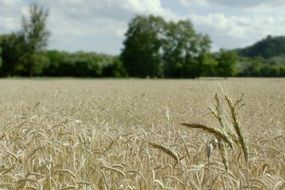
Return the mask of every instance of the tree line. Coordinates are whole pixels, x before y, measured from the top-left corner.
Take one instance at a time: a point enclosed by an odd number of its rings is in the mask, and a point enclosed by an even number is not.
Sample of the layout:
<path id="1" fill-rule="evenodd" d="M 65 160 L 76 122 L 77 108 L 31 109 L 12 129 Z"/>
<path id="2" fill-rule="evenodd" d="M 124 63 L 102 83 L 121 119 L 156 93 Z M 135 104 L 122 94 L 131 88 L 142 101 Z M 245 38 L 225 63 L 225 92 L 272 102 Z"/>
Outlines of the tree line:
<path id="1" fill-rule="evenodd" d="M 259 41 L 248 47 L 236 50 L 239 55 L 239 76 L 253 76 L 257 77 L 262 76 L 271 77 L 269 76 L 281 77 L 285 77 L 285 36 L 278 36 L 274 37 L 269 35 L 267 37 Z"/>
<path id="2" fill-rule="evenodd" d="M 0 35 L 0 77 L 17 76 L 36 76 L 59 77 L 63 76 L 78 77 L 138 77 L 143 78 L 147 77 L 154 78 L 196 78 L 204 76 L 219 76 L 223 77 L 238 76 L 284 76 L 284 64 L 280 64 L 280 60 L 285 60 L 281 58 L 268 60 L 267 58 L 245 57 L 241 56 L 237 50 L 221 50 L 217 52 L 211 52 L 211 41 L 209 36 L 204 34 L 198 33 L 194 28 L 190 20 L 171 21 L 167 21 L 162 17 L 150 15 L 148 16 L 136 16 L 129 22 L 128 29 L 125 34 L 124 45 L 120 55 L 114 56 L 92 52 L 77 52 L 73 53 L 55 50 L 46 50 L 50 33 L 46 27 L 46 23 L 48 16 L 48 9 L 38 4 L 30 4 L 29 17 L 23 17 L 21 30 L 10 34 Z"/>

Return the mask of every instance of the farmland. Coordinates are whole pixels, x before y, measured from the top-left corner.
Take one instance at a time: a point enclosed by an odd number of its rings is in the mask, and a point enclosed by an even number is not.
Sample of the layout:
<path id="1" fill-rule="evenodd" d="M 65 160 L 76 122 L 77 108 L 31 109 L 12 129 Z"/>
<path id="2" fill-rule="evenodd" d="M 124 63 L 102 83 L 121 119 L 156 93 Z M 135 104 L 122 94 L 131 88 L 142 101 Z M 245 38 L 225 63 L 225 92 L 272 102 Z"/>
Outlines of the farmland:
<path id="1" fill-rule="evenodd" d="M 145 189 L 285 189 L 285 79 L 261 79 L 234 79 L 168 80 L 138 80 L 46 79 L 0 79 L 0 189 Z M 236 117 L 248 152 L 248 161 L 244 157 L 243 147 L 230 138 L 233 148 L 226 145 L 223 154 L 217 147 L 213 149 L 209 158 L 206 151 L 210 141 L 215 140 L 216 136 L 203 130 L 182 126 L 181 123 L 194 123 L 220 130 L 222 126 L 208 108 L 215 110 L 218 98 L 223 122 L 228 128 L 232 127 L 231 113 L 226 100 L 225 95 L 235 102 L 243 95 L 240 109 L 236 110 Z"/>

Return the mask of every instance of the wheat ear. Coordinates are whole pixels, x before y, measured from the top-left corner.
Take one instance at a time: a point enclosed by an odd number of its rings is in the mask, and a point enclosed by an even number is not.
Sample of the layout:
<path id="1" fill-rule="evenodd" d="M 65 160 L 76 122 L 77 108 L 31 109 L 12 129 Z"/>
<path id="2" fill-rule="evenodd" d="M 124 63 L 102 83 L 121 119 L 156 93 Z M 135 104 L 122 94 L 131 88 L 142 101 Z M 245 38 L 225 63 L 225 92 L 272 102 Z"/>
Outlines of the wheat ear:
<path id="1" fill-rule="evenodd" d="M 239 143 L 241 144 L 243 153 L 244 153 L 244 157 L 246 162 L 248 162 L 248 151 L 246 146 L 245 141 L 242 134 L 239 124 L 237 120 L 236 114 L 236 110 L 235 108 L 242 100 L 243 94 L 238 101 L 234 104 L 232 103 L 231 99 L 227 96 L 225 96 L 225 98 L 230 109 L 232 119 L 233 123 L 233 126 L 237 135 L 239 139 Z"/>
<path id="2" fill-rule="evenodd" d="M 150 145 L 155 148 L 159 149 L 171 157 L 178 163 L 179 161 L 179 159 L 176 153 L 175 153 L 171 150 L 167 148 L 162 145 L 157 144 L 155 143 L 149 142 Z"/>
<path id="3" fill-rule="evenodd" d="M 225 142 L 232 148 L 233 148 L 231 141 L 230 141 L 226 135 L 219 131 L 215 129 L 208 127 L 207 126 L 195 123 L 182 123 L 181 125 L 191 128 L 201 129 L 204 130 L 204 131 L 214 135 L 217 139 L 221 139 Z"/>

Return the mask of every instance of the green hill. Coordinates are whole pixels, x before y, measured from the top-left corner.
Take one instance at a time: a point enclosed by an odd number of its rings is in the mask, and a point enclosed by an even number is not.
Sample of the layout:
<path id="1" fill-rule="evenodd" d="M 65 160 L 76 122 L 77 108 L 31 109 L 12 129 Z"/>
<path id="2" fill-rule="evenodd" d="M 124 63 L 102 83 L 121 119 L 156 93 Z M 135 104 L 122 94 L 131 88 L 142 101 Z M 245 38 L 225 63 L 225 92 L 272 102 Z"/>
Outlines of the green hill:
<path id="1" fill-rule="evenodd" d="M 237 50 L 237 51 L 240 56 L 247 57 L 252 57 L 250 58 L 257 57 L 261 57 L 267 59 L 269 59 L 273 57 L 285 56 L 285 36 L 279 36 L 273 37 L 269 35 L 265 38 L 257 42 L 250 46 L 244 48 L 238 49 Z"/>

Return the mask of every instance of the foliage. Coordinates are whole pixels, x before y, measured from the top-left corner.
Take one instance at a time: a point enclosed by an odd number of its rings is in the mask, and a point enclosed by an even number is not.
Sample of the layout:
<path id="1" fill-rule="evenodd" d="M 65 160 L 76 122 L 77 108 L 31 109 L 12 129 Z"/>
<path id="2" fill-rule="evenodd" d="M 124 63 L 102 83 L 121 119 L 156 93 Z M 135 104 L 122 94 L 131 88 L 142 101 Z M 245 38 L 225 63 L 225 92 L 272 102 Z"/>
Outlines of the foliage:
<path id="1" fill-rule="evenodd" d="M 273 37 L 269 35 L 270 36 L 268 36 L 260 41 L 257 42 L 251 46 L 241 49 L 239 49 L 237 50 L 239 54 L 240 55 L 246 57 L 252 57 L 250 58 L 256 57 L 271 58 L 273 57 L 285 55 L 285 36 L 279 36 Z"/>
<path id="2" fill-rule="evenodd" d="M 199 34 L 196 33 L 190 20 L 183 20 L 185 21 L 171 22 L 167 23 L 165 44 L 164 42 L 163 46 L 164 75 L 167 77 L 176 78 L 192 78 L 199 77 L 202 72 L 202 63 L 199 58 L 205 53 L 209 52 L 210 46 L 210 40 L 208 36 Z"/>
<path id="3" fill-rule="evenodd" d="M 163 18 L 150 15 L 151 16 L 146 17 L 142 16 L 136 16 L 129 24 L 128 30 L 125 35 L 126 39 L 124 42 L 124 48 L 121 54 L 121 59 L 129 75 L 129 76 L 144 77 L 160 77 L 162 74 L 162 62 L 161 58 L 162 38 L 162 33 L 164 32 L 164 28 L 165 22 Z"/>
<path id="4" fill-rule="evenodd" d="M 20 67 L 21 61 L 22 56 L 23 58 L 23 44 L 24 38 L 23 40 L 22 36 L 17 33 L 13 33 L 8 35 L 3 35 L 1 36 L 0 45 L 2 50 L 1 55 L 2 61 L 3 61 L 1 69 L 1 76 L 9 76 L 19 74 L 18 71 Z"/>
<path id="5" fill-rule="evenodd" d="M 199 56 L 199 61 L 201 64 L 200 71 L 201 76 L 216 76 L 217 72 L 216 70 L 218 63 L 218 62 L 215 58 L 213 54 L 209 53 L 206 53 Z"/>
<path id="6" fill-rule="evenodd" d="M 117 78 L 126 77 L 128 76 L 126 69 L 123 67 L 122 63 L 118 57 L 115 57 L 113 61 L 114 62 L 112 62 L 103 68 L 103 71 L 102 76 L 105 77 L 113 77 Z"/>
<path id="7" fill-rule="evenodd" d="M 216 55 L 217 57 L 218 64 L 216 70 L 218 76 L 228 77 L 233 76 L 234 76 L 235 72 L 235 66 L 237 62 L 237 55 L 235 51 L 228 51 L 221 49 L 219 53 Z"/>
<path id="8" fill-rule="evenodd" d="M 124 76 L 124 74 L 120 73 L 122 70 L 120 63 L 115 63 L 117 59 L 112 56 L 107 55 L 103 54 L 91 53 L 78 52 L 74 53 L 69 53 L 61 51 L 51 50 L 53 51 L 46 51 L 45 55 L 49 61 L 43 71 L 43 76 L 64 76 L 87 77 L 109 77 L 105 70 L 109 67 L 115 65 L 112 70 L 110 74 L 117 73 L 116 75 Z"/>
<path id="9" fill-rule="evenodd" d="M 239 60 L 238 67 L 238 76 L 243 76 L 266 77 L 280 77 L 284 76 L 285 58 L 285 36 L 278 36 L 274 37 L 269 35 L 265 38 L 257 42 L 251 46 L 241 49 L 237 49 L 238 54 L 240 55 Z"/>
<path id="10" fill-rule="evenodd" d="M 145 77 L 149 76 L 152 77 L 161 77 L 163 76 L 173 78 L 193 78 L 198 77 L 202 74 L 200 56 L 208 52 L 210 48 L 210 38 L 206 35 L 198 34 L 194 29 L 190 20 L 184 20 L 176 22 L 171 21 L 167 22 L 161 17 L 156 17 L 151 15 L 147 17 L 141 16 L 136 17 L 129 23 L 129 28 L 126 34 L 126 39 L 123 46 L 125 46 L 121 55 L 121 59 L 127 71 L 130 76 Z"/>
<path id="11" fill-rule="evenodd" d="M 47 45 L 48 38 L 50 34 L 46 28 L 46 23 L 48 15 L 48 10 L 44 7 L 35 3 L 30 5 L 29 10 L 29 14 L 30 14 L 28 18 L 24 17 L 22 19 L 22 30 L 19 34 L 23 36 L 25 45 L 24 46 L 24 55 L 21 61 L 24 66 L 23 75 L 30 76 L 40 74 L 43 68 L 46 61 L 44 57 L 39 54 Z"/>
<path id="12" fill-rule="evenodd" d="M 42 54 L 42 50 L 46 47 L 49 34 L 46 28 L 46 20 L 48 15 L 48 11 L 43 7 L 37 4 L 30 4 L 29 14 L 30 14 L 28 18 L 24 17 L 22 19 L 22 27 L 21 31 L 1 36 L 1 43 L 3 64 L 1 70 L 1 75 L 4 76 L 18 75 L 27 76 L 39 75 L 47 62 L 46 58 Z"/>
<path id="13" fill-rule="evenodd" d="M 43 50 L 47 45 L 48 38 L 50 34 L 46 27 L 46 23 L 48 15 L 48 10 L 44 7 L 38 4 L 35 3 L 30 5 L 29 10 L 29 14 L 30 14 L 28 18 L 24 17 L 22 19 L 22 26 L 21 35 L 23 35 L 25 40 L 26 46 L 27 51 L 32 52 Z"/>
<path id="14" fill-rule="evenodd" d="M 264 77 L 284 77 L 285 60 L 285 56 L 280 56 L 278 57 L 273 57 L 269 59 L 265 59 L 261 57 L 251 58 L 243 57 L 239 58 L 239 69 L 238 76 L 245 76 Z"/>
<path id="15" fill-rule="evenodd" d="M 67 52 L 52 50 L 49 51 L 45 52 L 45 56 L 47 57 L 49 61 L 45 68 L 44 67 L 42 75 L 47 76 L 63 76 L 70 71 L 64 69 L 66 64 L 65 61 L 67 58 L 68 54 Z"/>

